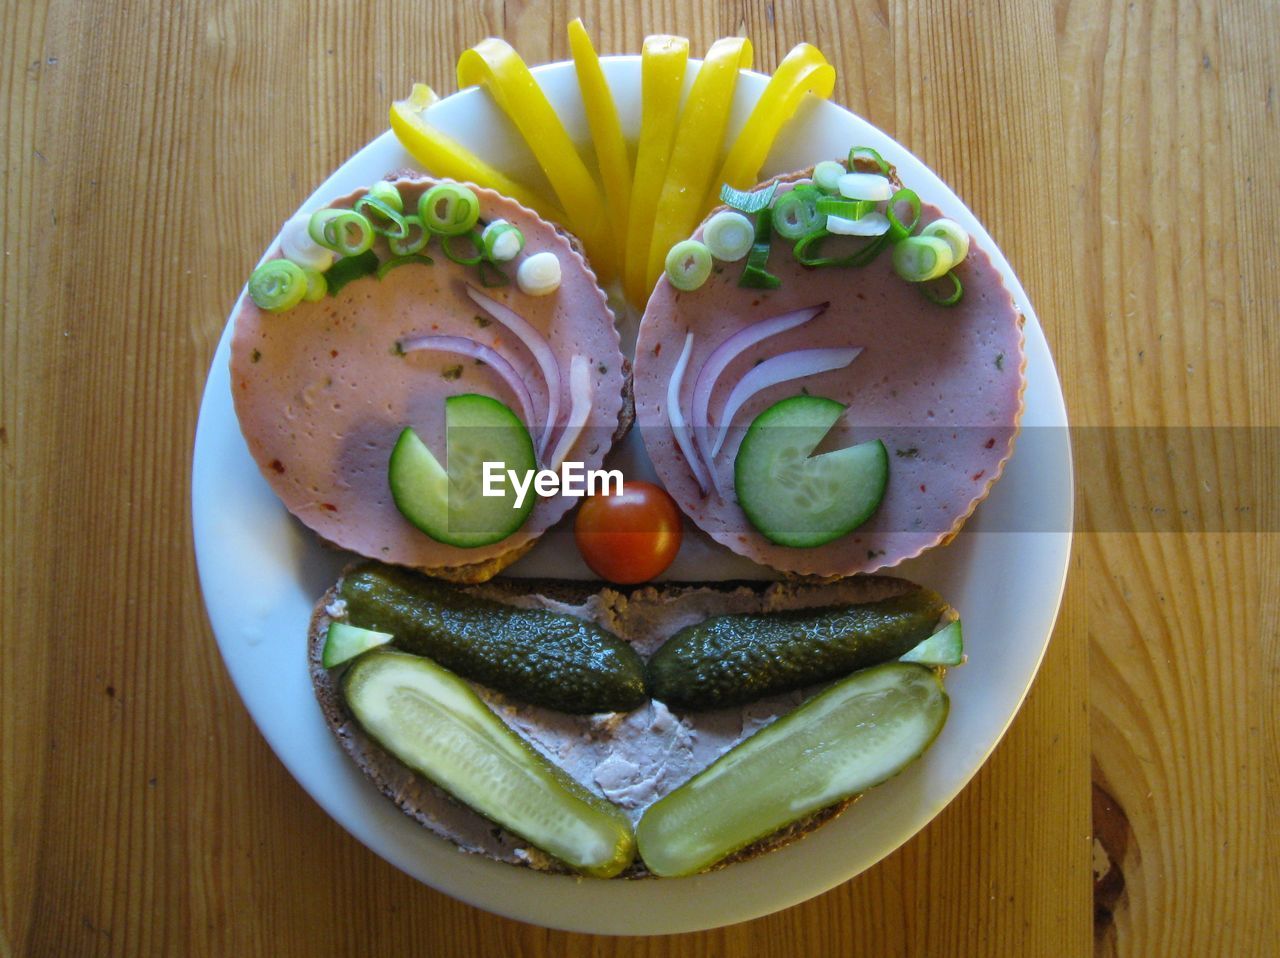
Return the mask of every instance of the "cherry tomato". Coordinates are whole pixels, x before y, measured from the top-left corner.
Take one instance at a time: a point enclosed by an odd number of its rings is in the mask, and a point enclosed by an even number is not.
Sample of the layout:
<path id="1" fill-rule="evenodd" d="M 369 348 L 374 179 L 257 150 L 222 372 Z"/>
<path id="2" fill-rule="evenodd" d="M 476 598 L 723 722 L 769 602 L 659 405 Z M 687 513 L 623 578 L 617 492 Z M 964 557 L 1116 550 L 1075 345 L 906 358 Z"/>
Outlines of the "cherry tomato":
<path id="1" fill-rule="evenodd" d="M 620 584 L 640 583 L 657 576 L 669 566 L 678 552 L 682 537 L 681 516 L 672 498 L 661 488 L 648 482 L 625 480 L 622 495 L 587 497 L 582 503 L 576 516 L 574 529 L 577 545 L 588 566 L 603 579 Z"/>

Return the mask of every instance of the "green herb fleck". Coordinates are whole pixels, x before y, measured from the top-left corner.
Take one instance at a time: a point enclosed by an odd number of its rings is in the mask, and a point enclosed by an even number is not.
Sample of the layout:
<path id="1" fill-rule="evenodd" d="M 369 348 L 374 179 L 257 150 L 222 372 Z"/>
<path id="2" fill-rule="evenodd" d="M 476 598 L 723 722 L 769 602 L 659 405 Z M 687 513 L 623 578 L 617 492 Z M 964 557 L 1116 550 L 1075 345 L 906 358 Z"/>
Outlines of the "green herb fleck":
<path id="1" fill-rule="evenodd" d="M 479 328 L 483 328 L 487 327 L 491 324 L 491 320 L 486 317 L 479 315 L 475 315 L 474 320 Z"/>
<path id="2" fill-rule="evenodd" d="M 456 381 L 462 376 L 463 368 L 460 364 L 443 369 L 441 374 L 444 379 L 448 381 Z"/>
<path id="3" fill-rule="evenodd" d="M 1002 372 L 1004 363 L 1004 353 L 1002 352 L 996 356 L 995 361 L 995 367 Z"/>
<path id="4" fill-rule="evenodd" d="M 918 458 L 919 452 L 918 447 L 912 447 L 905 449 L 896 449 L 895 452 L 896 456 L 902 458 Z"/>
<path id="5" fill-rule="evenodd" d="M 399 341 L 396 341 L 389 352 L 393 355 L 402 357 L 406 355 L 405 351 Z"/>
<path id="6" fill-rule="evenodd" d="M 256 363 L 260 361 L 262 355 L 260 351 L 256 348 L 252 350 L 251 357 L 251 362 Z"/>

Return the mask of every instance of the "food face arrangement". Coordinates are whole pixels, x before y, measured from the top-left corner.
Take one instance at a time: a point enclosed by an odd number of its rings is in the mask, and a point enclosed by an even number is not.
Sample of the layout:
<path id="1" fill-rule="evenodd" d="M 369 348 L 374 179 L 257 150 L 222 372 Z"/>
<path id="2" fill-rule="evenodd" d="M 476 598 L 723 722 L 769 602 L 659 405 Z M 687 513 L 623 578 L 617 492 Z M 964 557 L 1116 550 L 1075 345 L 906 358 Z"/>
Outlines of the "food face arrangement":
<path id="1" fill-rule="evenodd" d="M 516 126 L 543 170 L 550 191 L 520 183 L 430 125 L 434 94 L 422 86 L 390 109 L 395 135 L 429 174 L 399 172 L 288 222 L 235 310 L 231 378 L 236 413 L 253 458 L 287 509 L 324 541 L 362 557 L 316 602 L 307 643 L 311 680 L 329 728 L 373 783 L 408 814 L 461 849 L 515 865 L 603 878 L 689 875 L 765 853 L 814 829 L 924 754 L 947 720 L 946 669 L 964 662 L 960 615 L 935 591 L 876 573 L 948 540 L 989 492 L 1012 452 L 1025 386 L 1021 318 L 989 257 L 960 226 L 923 201 L 877 151 L 861 146 L 758 183 L 771 143 L 807 96 L 829 97 L 835 74 L 817 49 L 803 43 L 782 61 L 736 137 L 726 137 L 735 83 L 752 58 L 748 40 L 718 40 L 695 69 L 681 37 L 650 37 L 643 46 L 641 128 L 628 139 L 588 36 L 576 20 L 569 35 L 592 146 L 589 166 L 518 55 L 502 40 L 486 40 L 459 58 L 459 86 L 482 86 Z M 783 575 L 779 582 L 648 582 L 673 560 L 687 531 Z M 601 582 L 494 578 L 574 510 L 574 541 Z M 634 423 L 658 483 L 611 468 L 612 452 Z M 642 316 L 626 356 L 613 304 L 625 299 Z"/>

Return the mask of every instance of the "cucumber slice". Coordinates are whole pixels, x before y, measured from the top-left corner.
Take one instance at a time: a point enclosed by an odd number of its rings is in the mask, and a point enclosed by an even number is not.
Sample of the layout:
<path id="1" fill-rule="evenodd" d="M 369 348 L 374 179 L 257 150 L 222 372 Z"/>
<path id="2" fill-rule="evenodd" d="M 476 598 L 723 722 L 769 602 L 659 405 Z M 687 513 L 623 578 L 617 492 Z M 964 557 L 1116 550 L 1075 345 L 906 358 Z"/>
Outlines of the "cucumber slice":
<path id="1" fill-rule="evenodd" d="M 501 462 L 503 469 L 526 473 L 537 469 L 533 444 L 527 429 L 507 406 L 489 396 L 465 394 L 446 398 L 447 471 L 410 427 L 402 431 L 389 460 L 388 481 L 397 508 L 413 525 L 436 540 L 456 547 L 473 548 L 503 540 L 522 526 L 537 501 L 530 493 L 517 508 L 517 493 L 508 480 L 499 484 L 502 496 L 483 496 L 484 462 Z"/>
<path id="2" fill-rule="evenodd" d="M 391 634 L 358 627 L 347 623 L 334 621 L 329 625 L 322 654 L 322 663 L 325 668 L 333 668 L 350 660 L 370 649 L 390 642 L 394 638 Z"/>
<path id="3" fill-rule="evenodd" d="M 730 750 L 701 772 L 646 810 L 635 832 L 640 853 L 649 870 L 660 876 L 688 875 L 704 870 L 732 853 L 812 813 L 877 785 L 896 775 L 927 749 L 945 723 L 950 703 L 937 674 L 922 665 L 893 662 L 854 673 Z"/>
<path id="4" fill-rule="evenodd" d="M 430 660 L 391 650 L 375 650 L 358 659 L 344 677 L 342 689 L 349 709 L 364 730 L 392 754 L 468 806 L 581 872 L 598 877 L 612 877 L 626 868 L 634 858 L 634 839 L 629 821 L 621 810 L 591 793 L 545 759 L 498 718 L 461 679 Z"/>
<path id="5" fill-rule="evenodd" d="M 879 439 L 812 457 L 811 453 L 847 408 L 843 404 L 827 398 L 803 395 L 782 400 L 759 414 L 748 429 L 735 459 L 735 488 L 740 506 L 753 526 L 769 540 L 785 546 L 814 547 L 835 540 L 863 524 L 878 508 L 887 484 L 889 463 L 886 449 Z"/>
<path id="6" fill-rule="evenodd" d="M 908 652 L 900 657 L 900 661 L 916 663 L 928 666 L 956 666 L 961 664 L 964 658 L 962 631 L 960 619 L 952 621 Z"/>

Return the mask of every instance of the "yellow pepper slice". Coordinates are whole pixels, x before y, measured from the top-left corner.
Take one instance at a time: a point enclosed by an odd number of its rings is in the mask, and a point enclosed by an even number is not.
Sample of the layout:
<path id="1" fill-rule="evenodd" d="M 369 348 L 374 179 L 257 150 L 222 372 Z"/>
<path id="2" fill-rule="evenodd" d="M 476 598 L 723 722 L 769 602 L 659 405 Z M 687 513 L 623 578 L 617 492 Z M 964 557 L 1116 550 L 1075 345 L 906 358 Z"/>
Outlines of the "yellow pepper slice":
<path id="1" fill-rule="evenodd" d="M 645 38 L 642 55 L 642 113 L 628 223 L 624 285 L 627 298 L 636 308 L 643 308 L 652 285 L 646 285 L 650 240 L 658 201 L 666 177 L 672 143 L 676 133 L 688 54 L 688 40 L 682 37 L 656 35 Z"/>
<path id="2" fill-rule="evenodd" d="M 831 95 L 835 80 L 835 70 L 817 48 L 807 43 L 800 43 L 792 49 L 780 63 L 737 137 L 704 201 L 704 213 L 718 204 L 721 186 L 725 183 L 744 191 L 758 182 L 759 172 L 781 127 L 795 112 L 807 92 L 826 100 Z"/>
<path id="3" fill-rule="evenodd" d="M 590 38 L 580 18 L 575 18 L 568 26 L 568 36 L 586 116 L 591 133 L 613 233 L 618 239 L 615 249 L 619 273 L 624 260 L 631 192 L 632 169 L 616 106 Z"/>
<path id="4" fill-rule="evenodd" d="M 553 108 L 518 53 L 504 40 L 488 38 L 461 54 L 457 66 L 457 78 L 460 87 L 483 85 L 514 124 L 529 146 L 568 215 L 566 225 L 578 236 L 586 248 L 594 269 L 606 283 L 613 276 L 615 257 L 601 191 L 583 162 Z"/>
<path id="5" fill-rule="evenodd" d="M 426 84 L 415 84 L 409 97 L 392 103 L 390 110 L 390 124 L 401 144 L 432 175 L 471 183 L 503 194 L 538 212 L 542 217 L 562 223 L 564 215 L 555 204 L 526 187 L 514 181 L 459 143 L 428 124 L 423 112 L 440 98 Z"/>
<path id="6" fill-rule="evenodd" d="M 674 243 L 689 236 L 696 227 L 703 211 L 702 205 L 715 171 L 715 163 L 727 124 L 739 70 L 751 67 L 752 47 L 748 39 L 733 37 L 719 39 L 710 47 L 699 70 L 678 127 L 665 180 L 655 216 L 646 272 L 646 285 L 651 287 L 663 269 L 666 256 Z"/>

